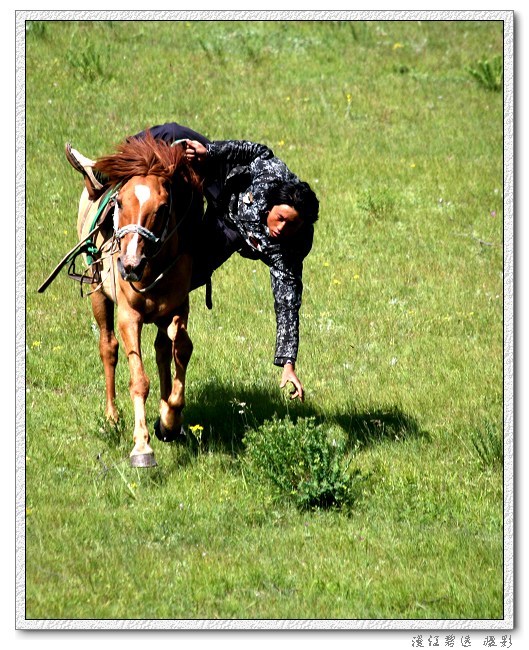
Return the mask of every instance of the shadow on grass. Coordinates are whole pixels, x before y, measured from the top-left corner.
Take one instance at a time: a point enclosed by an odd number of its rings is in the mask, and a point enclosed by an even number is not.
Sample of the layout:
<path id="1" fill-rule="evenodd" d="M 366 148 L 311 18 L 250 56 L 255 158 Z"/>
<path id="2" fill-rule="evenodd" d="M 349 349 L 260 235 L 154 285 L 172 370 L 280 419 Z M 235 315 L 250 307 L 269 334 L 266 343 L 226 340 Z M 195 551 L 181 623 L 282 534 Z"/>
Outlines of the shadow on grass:
<path id="1" fill-rule="evenodd" d="M 243 438 L 247 428 L 255 429 L 274 417 L 281 419 L 289 418 L 295 423 L 298 418 L 314 417 L 317 423 L 337 424 L 347 435 L 351 448 L 357 445 L 369 446 L 387 441 L 396 442 L 412 438 L 429 439 L 428 433 L 422 430 L 416 420 L 397 407 L 380 405 L 368 410 L 359 410 L 352 406 L 348 406 L 342 411 L 334 413 L 320 410 L 308 403 L 291 402 L 279 393 L 266 390 L 247 387 L 236 388 L 211 382 L 189 396 L 185 412 L 186 428 L 199 424 L 203 427 L 201 434 L 202 449 L 217 450 L 237 456 L 243 450 Z"/>

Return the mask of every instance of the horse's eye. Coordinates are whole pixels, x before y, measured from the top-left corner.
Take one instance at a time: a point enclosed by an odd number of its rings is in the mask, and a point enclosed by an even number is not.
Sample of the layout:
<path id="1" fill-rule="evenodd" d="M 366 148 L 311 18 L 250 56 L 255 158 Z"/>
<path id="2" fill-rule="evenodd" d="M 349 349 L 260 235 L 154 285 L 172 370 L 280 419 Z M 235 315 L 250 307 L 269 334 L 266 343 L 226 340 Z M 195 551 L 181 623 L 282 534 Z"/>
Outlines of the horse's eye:
<path id="1" fill-rule="evenodd" d="M 168 207 L 167 204 L 162 204 L 164 205 L 159 206 L 157 210 L 157 217 L 165 217 L 168 211 Z"/>
<path id="2" fill-rule="evenodd" d="M 121 210 L 122 208 L 122 203 L 120 199 L 118 198 L 116 201 L 116 203 L 118 210 Z"/>

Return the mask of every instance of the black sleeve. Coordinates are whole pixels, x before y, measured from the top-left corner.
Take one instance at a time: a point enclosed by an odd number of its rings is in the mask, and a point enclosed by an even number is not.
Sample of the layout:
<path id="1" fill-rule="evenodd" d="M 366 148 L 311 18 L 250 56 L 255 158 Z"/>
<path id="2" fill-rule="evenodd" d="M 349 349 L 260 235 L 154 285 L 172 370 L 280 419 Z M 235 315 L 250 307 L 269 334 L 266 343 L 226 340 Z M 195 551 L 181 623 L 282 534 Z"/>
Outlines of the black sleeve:
<path id="1" fill-rule="evenodd" d="M 302 276 L 302 261 L 289 268 L 285 268 L 282 264 L 270 267 L 271 286 L 274 297 L 274 307 L 276 318 L 276 344 L 274 360 L 274 364 L 278 366 L 284 366 L 287 361 L 296 362 L 299 344 L 299 311 L 301 306 L 303 289 Z"/>
<path id="2" fill-rule="evenodd" d="M 247 165 L 259 158 L 265 159 L 269 159 L 274 157 L 273 151 L 263 144 L 254 143 L 249 141 L 241 141 L 229 140 L 227 141 L 216 141 L 212 142 L 207 145 L 208 155 L 212 161 L 226 163 L 231 166 L 240 165 Z"/>
<path id="3" fill-rule="evenodd" d="M 282 253 L 273 256 L 270 261 L 270 272 L 272 292 L 274 297 L 274 306 L 276 318 L 276 344 L 274 364 L 278 366 L 284 366 L 287 361 L 295 362 L 297 357 L 299 344 L 299 311 L 302 303 L 303 283 L 302 279 L 303 267 L 303 261 L 312 248 L 314 231 L 313 226 L 306 224 L 296 238 L 295 248 L 283 249 Z"/>

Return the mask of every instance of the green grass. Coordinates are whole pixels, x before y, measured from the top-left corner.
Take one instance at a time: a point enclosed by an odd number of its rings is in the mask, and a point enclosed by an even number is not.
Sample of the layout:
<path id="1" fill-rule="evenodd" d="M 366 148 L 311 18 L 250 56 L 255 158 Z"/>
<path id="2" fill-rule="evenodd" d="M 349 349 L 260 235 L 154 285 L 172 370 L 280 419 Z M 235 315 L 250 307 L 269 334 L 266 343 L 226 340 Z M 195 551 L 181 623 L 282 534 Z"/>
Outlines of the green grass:
<path id="1" fill-rule="evenodd" d="M 30 22 L 26 29 L 26 619 L 501 619 L 503 615 L 503 97 L 468 71 L 503 54 L 501 22 L 62 22 Z M 64 273 L 41 295 L 36 289 L 75 242 L 76 207 L 82 184 L 61 153 L 66 140 L 90 157 L 112 152 L 115 143 L 147 126 L 174 119 L 214 138 L 249 139 L 267 144 L 318 193 L 322 206 L 314 247 L 305 264 L 299 373 L 308 393 L 305 405 L 290 403 L 278 389 L 280 372 L 272 366 L 275 328 L 268 272 L 264 265 L 234 256 L 213 276 L 213 311 L 206 310 L 202 289 L 191 295 L 190 333 L 195 347 L 188 373 L 186 427 L 202 425 L 201 438 L 176 447 L 154 441 L 158 467 L 148 471 L 129 468 L 133 418 L 128 391 L 128 369 L 122 355 L 117 371 L 118 402 L 124 420 L 116 430 L 103 422 L 104 381 L 89 303 Z M 256 435 L 267 422 L 292 423 L 307 418 L 347 439 L 351 475 L 361 476 L 352 501 L 342 508 L 301 509 L 249 471 L 245 435 Z M 151 429 L 157 416 L 157 384 L 152 330 L 143 333 L 146 368 L 152 380 L 147 417 Z"/>

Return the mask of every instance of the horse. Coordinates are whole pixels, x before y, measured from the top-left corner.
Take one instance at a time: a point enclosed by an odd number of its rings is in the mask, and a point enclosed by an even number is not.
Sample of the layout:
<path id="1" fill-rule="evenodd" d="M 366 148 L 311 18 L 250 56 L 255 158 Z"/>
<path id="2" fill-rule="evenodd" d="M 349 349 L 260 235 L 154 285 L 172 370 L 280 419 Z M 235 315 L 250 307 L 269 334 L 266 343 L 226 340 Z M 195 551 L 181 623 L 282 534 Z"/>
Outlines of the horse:
<path id="1" fill-rule="evenodd" d="M 93 284 L 90 294 L 92 310 L 99 329 L 99 352 L 104 370 L 106 389 L 105 415 L 108 421 L 117 422 L 115 377 L 119 345 L 115 332 L 114 313 L 116 306 L 118 329 L 130 370 L 129 390 L 134 410 L 133 448 L 130 454 L 130 464 L 135 467 L 153 467 L 156 462 L 146 421 L 146 405 L 150 384 L 142 359 L 141 336 L 143 324 L 154 324 L 157 328 L 155 347 L 160 387 L 159 415 L 154 427 L 155 436 L 166 443 L 178 439 L 184 434 L 182 426 L 185 401 L 185 375 L 194 348 L 187 329 L 192 268 L 192 239 L 204 209 L 201 180 L 187 161 L 184 145 L 155 140 L 148 131 L 144 137 L 129 139 L 118 146 L 115 153 L 97 159 L 93 170 L 106 180 L 97 201 L 84 189 L 79 204 L 77 230 L 80 241 L 92 243 L 85 255 L 93 276 L 83 279 Z M 94 225 L 105 204 L 113 207 L 113 212 L 94 229 Z M 89 234 L 98 231 L 95 240 Z M 172 376 L 172 361 L 176 369 Z"/>

